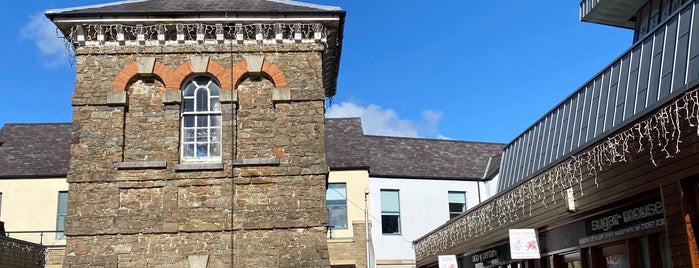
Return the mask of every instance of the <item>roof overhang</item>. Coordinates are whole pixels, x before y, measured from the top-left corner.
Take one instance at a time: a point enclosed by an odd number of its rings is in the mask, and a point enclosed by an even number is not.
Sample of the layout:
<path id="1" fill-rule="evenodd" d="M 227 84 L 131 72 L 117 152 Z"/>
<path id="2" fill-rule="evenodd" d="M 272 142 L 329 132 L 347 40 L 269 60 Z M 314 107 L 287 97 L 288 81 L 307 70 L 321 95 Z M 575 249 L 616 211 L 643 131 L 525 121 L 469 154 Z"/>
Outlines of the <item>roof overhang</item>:
<path id="1" fill-rule="evenodd" d="M 582 21 L 595 23 L 631 29 L 635 28 L 635 22 L 633 18 L 636 13 L 648 0 L 581 0 L 580 5 L 580 20 Z"/>
<path id="2" fill-rule="evenodd" d="M 311 24 L 321 24 L 323 28 L 328 30 L 325 40 L 326 49 L 323 55 L 323 86 L 327 97 L 333 97 L 336 93 L 343 38 L 345 16 L 346 12 L 340 8 L 328 10 L 318 11 L 296 11 L 288 12 L 276 11 L 272 12 L 260 11 L 241 11 L 237 12 L 221 11 L 197 11 L 191 12 L 169 11 L 130 11 L 102 12 L 94 14 L 66 12 L 72 9 L 65 9 L 47 10 L 44 15 L 51 20 L 66 37 L 74 33 L 73 26 L 96 24 L 107 25 L 111 24 L 132 25 L 140 25 L 144 26 L 160 24 L 188 24 L 199 23 L 212 25 L 255 24 L 270 24 L 281 23 L 290 24 L 294 23 Z"/>

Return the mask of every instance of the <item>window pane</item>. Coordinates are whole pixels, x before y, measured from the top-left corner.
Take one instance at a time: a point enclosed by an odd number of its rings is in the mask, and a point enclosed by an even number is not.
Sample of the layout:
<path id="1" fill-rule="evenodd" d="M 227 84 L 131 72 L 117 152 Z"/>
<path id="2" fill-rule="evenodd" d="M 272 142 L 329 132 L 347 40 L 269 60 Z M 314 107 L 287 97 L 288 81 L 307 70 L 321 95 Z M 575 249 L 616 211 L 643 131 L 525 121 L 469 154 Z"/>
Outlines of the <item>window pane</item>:
<path id="1" fill-rule="evenodd" d="M 211 144 L 211 149 L 210 156 L 217 156 L 215 157 L 221 156 L 220 147 L 218 143 L 213 143 L 215 144 Z"/>
<path id="2" fill-rule="evenodd" d="M 329 222 L 330 228 L 337 229 L 347 229 L 347 207 L 345 206 L 328 206 L 329 216 Z"/>
<path id="3" fill-rule="evenodd" d="M 204 88 L 200 88 L 197 90 L 196 97 L 196 111 L 208 111 L 208 93 L 206 89 Z"/>
<path id="4" fill-rule="evenodd" d="M 193 83 L 188 83 L 183 90 L 183 96 L 187 97 L 191 97 L 194 96 L 194 92 L 196 88 L 196 85 Z"/>
<path id="5" fill-rule="evenodd" d="M 208 130 L 206 129 L 197 129 L 197 136 L 196 140 L 199 142 L 207 142 L 209 138 L 208 137 Z"/>
<path id="6" fill-rule="evenodd" d="M 381 205 L 382 211 L 398 212 L 399 210 L 399 202 L 398 191 L 394 190 L 381 190 Z"/>
<path id="7" fill-rule="evenodd" d="M 183 119 L 184 124 L 183 122 L 184 127 L 194 127 L 194 116 L 192 115 L 185 115 L 184 114 Z"/>
<path id="8" fill-rule="evenodd" d="M 214 115 L 210 116 L 210 126 L 221 126 L 221 116 L 219 115 Z"/>
<path id="9" fill-rule="evenodd" d="M 216 128 L 212 129 L 209 131 L 211 132 L 210 141 L 216 143 L 220 142 L 221 133 L 220 129 Z"/>
<path id="10" fill-rule="evenodd" d="M 183 155 L 185 157 L 194 157 L 194 145 L 192 144 L 186 144 L 185 146 L 184 144 L 184 148 Z"/>
<path id="11" fill-rule="evenodd" d="M 205 157 L 208 155 L 207 144 L 203 143 L 205 144 L 198 143 L 197 146 L 197 157 Z"/>
<path id="12" fill-rule="evenodd" d="M 186 129 L 182 132 L 184 132 L 183 139 L 186 142 L 193 142 L 194 140 L 194 130 L 192 129 Z"/>
<path id="13" fill-rule="evenodd" d="M 382 215 L 382 233 L 387 234 L 399 234 L 400 232 L 399 216 L 397 215 L 388 215 L 384 214 L 386 215 Z"/>
<path id="14" fill-rule="evenodd" d="M 202 115 L 198 116 L 197 117 L 197 127 L 208 127 L 208 116 Z"/>
<path id="15" fill-rule="evenodd" d="M 465 192 L 448 192 L 449 202 L 450 203 L 465 203 Z"/>
<path id="16" fill-rule="evenodd" d="M 194 111 L 194 99 L 192 98 L 184 98 L 184 107 L 183 111 L 186 112 L 190 112 Z"/>
<path id="17" fill-rule="evenodd" d="M 64 239 L 64 233 L 63 235 L 65 216 L 67 215 L 68 203 L 68 192 L 59 192 L 58 195 L 58 203 L 56 223 L 56 239 Z"/>
<path id="18" fill-rule="evenodd" d="M 211 111 L 220 111 L 220 105 L 219 98 L 215 97 L 212 97 L 210 100 L 210 107 L 212 107 Z"/>
<path id="19" fill-rule="evenodd" d="M 346 198 L 346 184 L 342 183 L 330 183 L 328 186 L 326 198 L 328 200 L 345 200 Z"/>

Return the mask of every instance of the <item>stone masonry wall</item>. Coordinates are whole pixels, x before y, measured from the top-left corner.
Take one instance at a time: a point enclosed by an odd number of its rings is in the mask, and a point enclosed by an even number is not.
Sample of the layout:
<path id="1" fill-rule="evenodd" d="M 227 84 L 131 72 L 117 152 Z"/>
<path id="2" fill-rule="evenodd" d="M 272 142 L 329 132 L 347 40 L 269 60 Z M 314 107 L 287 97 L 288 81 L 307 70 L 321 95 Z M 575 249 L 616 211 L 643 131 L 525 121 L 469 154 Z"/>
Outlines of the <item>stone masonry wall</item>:
<path id="1" fill-rule="evenodd" d="M 326 239 L 327 214 L 325 199 L 327 168 L 324 155 L 324 91 L 321 80 L 321 44 L 279 44 L 256 46 L 201 45 L 152 48 L 102 48 L 78 47 L 76 51 L 77 69 L 76 87 L 73 96 L 73 126 L 72 156 L 68 179 L 70 185 L 68 214 L 65 225 L 67 238 L 65 267 L 329 267 Z M 195 57 L 204 58 L 226 70 L 233 70 L 250 55 L 263 56 L 266 64 L 272 64 L 284 74 L 290 97 L 277 99 L 272 95 L 280 74 L 243 75 L 241 81 L 219 81 L 224 92 L 234 90 L 236 98 L 222 99 L 222 162 L 217 166 L 181 165 L 179 154 L 180 101 L 172 100 L 173 78 L 142 72 L 130 78 L 124 89 L 128 100 L 123 103 L 108 101 L 115 92 L 115 81 L 125 69 L 146 57 L 155 58 L 156 68 L 165 68 L 186 78 L 196 75 L 189 66 Z M 220 79 L 234 79 L 235 75 L 208 74 Z"/>

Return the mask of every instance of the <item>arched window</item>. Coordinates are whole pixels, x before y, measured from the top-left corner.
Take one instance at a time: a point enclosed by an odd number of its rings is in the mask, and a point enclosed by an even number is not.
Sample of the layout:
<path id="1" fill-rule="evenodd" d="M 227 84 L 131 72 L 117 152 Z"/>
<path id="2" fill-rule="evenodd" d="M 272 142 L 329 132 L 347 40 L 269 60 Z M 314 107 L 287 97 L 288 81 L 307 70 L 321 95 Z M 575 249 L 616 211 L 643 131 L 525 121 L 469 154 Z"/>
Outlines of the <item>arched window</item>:
<path id="1" fill-rule="evenodd" d="M 180 148 L 182 161 L 221 161 L 221 111 L 219 99 L 220 86 L 217 81 L 209 77 L 204 76 L 200 76 L 192 79 L 187 82 L 182 90 L 183 98 L 183 106 L 181 116 L 181 146 Z"/>

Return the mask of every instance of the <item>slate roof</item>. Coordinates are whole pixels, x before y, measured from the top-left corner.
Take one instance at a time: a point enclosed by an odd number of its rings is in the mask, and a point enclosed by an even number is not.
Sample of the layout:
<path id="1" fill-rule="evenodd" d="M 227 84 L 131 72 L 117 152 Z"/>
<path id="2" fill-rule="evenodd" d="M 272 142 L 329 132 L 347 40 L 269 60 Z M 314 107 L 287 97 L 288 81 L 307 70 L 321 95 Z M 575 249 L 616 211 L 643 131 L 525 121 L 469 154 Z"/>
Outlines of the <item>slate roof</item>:
<path id="1" fill-rule="evenodd" d="M 369 157 L 367 145 L 366 145 L 360 119 L 358 118 L 334 118 L 325 120 L 325 142 L 326 162 L 331 170 L 354 169 L 368 169 L 369 165 Z"/>
<path id="2" fill-rule="evenodd" d="M 369 147 L 371 158 L 370 177 L 389 177 L 439 179 L 483 179 L 489 157 L 501 154 L 505 144 L 480 142 L 412 138 L 377 136 L 366 136 L 366 140 Z"/>
<path id="3" fill-rule="evenodd" d="M 47 177 L 66 176 L 68 170 L 70 159 L 70 149 L 72 136 L 71 132 L 72 128 L 70 123 L 45 123 L 43 124 L 5 124 L 0 130 L 0 174 L 0 178 L 37 177 Z"/>
<path id="4" fill-rule="evenodd" d="M 472 180 L 481 179 L 486 171 L 489 158 L 493 157 L 485 177 L 490 178 L 499 168 L 502 150 L 506 144 L 479 142 L 364 135 L 359 118 L 332 118 L 325 120 L 326 163 L 331 170 L 368 169 L 370 177 Z M 0 172 L 0 178 L 35 177 L 45 177 L 66 176 L 70 161 L 71 123 L 51 123 L 35 124 L 7 124 L 0 129 Z"/>
<path id="5" fill-rule="evenodd" d="M 65 17 L 90 15 L 88 16 L 121 15 L 126 14 L 133 15 L 146 14 L 151 15 L 166 14 L 170 15 L 198 13 L 225 14 L 233 16 L 237 13 L 325 13 L 329 12 L 338 13 L 344 13 L 344 11 L 338 7 L 319 5 L 286 0 L 181 0 L 127 0 L 95 5 L 84 6 L 62 9 L 48 10 L 46 13 L 49 18 L 58 15 Z"/>

